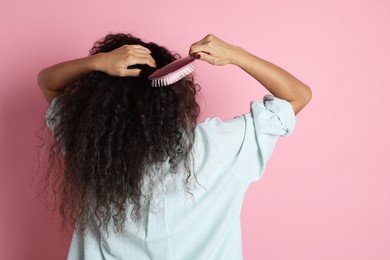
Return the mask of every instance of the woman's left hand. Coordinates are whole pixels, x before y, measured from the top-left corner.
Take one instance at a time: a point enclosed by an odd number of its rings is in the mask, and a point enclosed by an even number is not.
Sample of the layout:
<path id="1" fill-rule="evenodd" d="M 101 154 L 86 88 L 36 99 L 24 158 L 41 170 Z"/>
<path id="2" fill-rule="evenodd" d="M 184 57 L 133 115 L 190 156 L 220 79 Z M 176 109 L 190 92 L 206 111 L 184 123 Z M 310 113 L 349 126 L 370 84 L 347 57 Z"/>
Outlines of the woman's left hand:
<path id="1" fill-rule="evenodd" d="M 150 50 L 140 45 L 124 45 L 110 52 L 95 54 L 99 56 L 98 66 L 98 70 L 106 73 L 112 76 L 127 77 L 136 77 L 140 75 L 141 69 L 128 69 L 129 66 L 140 64 L 145 65 L 152 67 L 156 67 L 156 64 L 151 54 Z"/>

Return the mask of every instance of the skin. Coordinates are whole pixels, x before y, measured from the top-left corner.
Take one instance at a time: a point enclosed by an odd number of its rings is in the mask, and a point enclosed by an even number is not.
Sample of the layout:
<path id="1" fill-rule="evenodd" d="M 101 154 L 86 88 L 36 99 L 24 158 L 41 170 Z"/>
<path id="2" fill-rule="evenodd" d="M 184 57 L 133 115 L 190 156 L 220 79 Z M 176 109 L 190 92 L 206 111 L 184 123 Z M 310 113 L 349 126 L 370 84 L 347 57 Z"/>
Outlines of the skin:
<path id="1" fill-rule="evenodd" d="M 289 102 L 293 108 L 296 115 L 308 104 L 312 96 L 310 88 L 292 75 L 283 69 L 248 52 L 242 48 L 225 42 L 214 35 L 210 34 L 201 40 L 191 45 L 189 54 L 197 59 L 216 65 L 222 66 L 228 64 L 232 64 L 238 66 L 254 78 L 262 85 L 273 95 Z M 101 71 L 113 76 L 128 77 L 137 77 L 140 73 L 140 69 L 127 69 L 128 66 L 139 64 L 146 64 L 152 67 L 157 66 L 148 49 L 139 45 L 126 45 L 107 53 L 101 53 L 83 58 L 63 62 L 44 69 L 38 75 L 38 83 L 47 102 L 50 103 L 53 98 L 61 94 L 68 84 L 84 74 L 93 71 Z"/>
<path id="2" fill-rule="evenodd" d="M 296 115 L 310 100 L 312 95 L 309 87 L 289 73 L 281 68 L 250 53 L 240 47 L 232 45 L 223 41 L 211 33 L 201 40 L 193 44 L 190 48 L 190 55 L 200 60 L 203 60 L 214 65 L 220 65 L 232 64 L 238 66 L 254 78 L 260 83 L 274 96 L 290 102 Z"/>
<path id="3" fill-rule="evenodd" d="M 156 68 L 156 63 L 150 54 L 151 54 L 150 50 L 140 45 L 124 45 L 108 53 L 99 53 L 95 55 L 63 62 L 44 69 L 38 74 L 37 80 L 41 90 L 45 98 L 50 105 L 52 99 L 61 94 L 67 85 L 71 83 L 84 74 L 93 71 L 101 71 L 113 76 L 128 77 L 137 77 L 140 73 L 140 69 L 127 69 L 128 66 L 139 64 L 145 64 Z"/>

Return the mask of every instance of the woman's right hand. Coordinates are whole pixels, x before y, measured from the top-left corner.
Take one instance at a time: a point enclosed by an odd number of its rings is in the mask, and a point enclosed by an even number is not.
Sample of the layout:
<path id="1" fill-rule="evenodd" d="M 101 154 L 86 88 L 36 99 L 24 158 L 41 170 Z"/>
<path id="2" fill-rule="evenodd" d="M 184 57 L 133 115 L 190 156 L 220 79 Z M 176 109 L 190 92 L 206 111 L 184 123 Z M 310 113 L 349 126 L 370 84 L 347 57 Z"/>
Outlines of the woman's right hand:
<path id="1" fill-rule="evenodd" d="M 231 64 L 235 62 L 235 58 L 239 53 L 241 49 L 238 47 L 225 42 L 214 35 L 208 34 L 205 38 L 191 45 L 189 55 L 197 59 L 205 61 L 213 65 L 220 65 Z"/>
<path id="2" fill-rule="evenodd" d="M 289 73 L 283 69 L 248 52 L 242 48 L 225 42 L 210 33 L 203 39 L 193 44 L 190 48 L 189 54 L 193 57 L 202 60 L 214 65 L 218 65 L 233 64 L 238 66 L 258 81 L 262 85 L 273 95 L 277 97 L 288 101 L 292 106 L 296 115 L 311 99 L 311 91 L 309 87 Z"/>

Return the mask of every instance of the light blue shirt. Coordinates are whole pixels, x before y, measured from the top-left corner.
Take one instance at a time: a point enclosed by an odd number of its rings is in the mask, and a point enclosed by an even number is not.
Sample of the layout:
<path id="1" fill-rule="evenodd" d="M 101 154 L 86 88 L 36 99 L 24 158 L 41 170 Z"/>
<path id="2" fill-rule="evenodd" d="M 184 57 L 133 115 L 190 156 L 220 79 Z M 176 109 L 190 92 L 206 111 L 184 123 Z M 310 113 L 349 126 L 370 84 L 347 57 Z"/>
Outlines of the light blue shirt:
<path id="1" fill-rule="evenodd" d="M 250 113 L 225 121 L 215 118 L 210 118 L 197 125 L 195 132 L 195 141 L 193 149 L 193 164 L 198 184 L 193 177 L 189 180 L 195 187 L 190 194 L 186 191 L 183 180 L 186 176 L 184 171 L 180 171 L 174 176 L 170 174 L 168 164 L 161 168 L 161 185 L 152 199 L 143 203 L 143 215 L 139 227 L 129 219 L 125 222 L 124 231 L 117 236 L 113 231 L 109 235 L 100 231 L 97 238 L 90 233 L 81 238 L 74 232 L 68 256 L 68 260 L 119 260 L 142 260 L 146 259 L 177 260 L 230 260 L 242 260 L 242 250 L 240 214 L 244 197 L 250 183 L 259 180 L 263 174 L 267 162 L 273 151 L 279 136 L 288 136 L 295 128 L 295 115 L 290 103 L 272 96 L 265 96 L 263 101 L 252 101 Z M 55 102 L 52 102 L 46 117 L 49 127 L 53 127 L 50 115 Z M 129 215 L 132 208 L 128 208 Z M 148 184 L 146 181 L 145 192 Z"/>

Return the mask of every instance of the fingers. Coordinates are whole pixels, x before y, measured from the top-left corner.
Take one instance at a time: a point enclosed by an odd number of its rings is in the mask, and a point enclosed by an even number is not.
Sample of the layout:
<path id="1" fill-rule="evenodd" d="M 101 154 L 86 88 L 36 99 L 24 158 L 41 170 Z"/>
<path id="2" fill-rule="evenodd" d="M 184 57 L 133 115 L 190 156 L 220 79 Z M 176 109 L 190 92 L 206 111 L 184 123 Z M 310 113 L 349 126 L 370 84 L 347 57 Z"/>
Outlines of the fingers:
<path id="1" fill-rule="evenodd" d="M 207 53 L 201 52 L 199 52 L 195 54 L 195 58 L 201 60 L 205 61 L 213 65 L 217 64 L 216 63 L 216 58 L 211 55 Z"/>
<path id="2" fill-rule="evenodd" d="M 212 43 L 217 39 L 218 39 L 217 37 L 211 34 L 209 34 L 199 41 L 191 45 L 189 53 L 192 56 L 196 55 L 196 53 L 200 52 L 204 52 L 210 54 L 212 53 Z"/>
<path id="3" fill-rule="evenodd" d="M 126 61 L 127 61 L 126 65 L 129 66 L 138 64 L 147 65 L 151 67 L 156 67 L 156 63 L 152 56 L 149 54 L 139 53 L 137 53 L 133 55 L 127 57 Z"/>
<path id="4" fill-rule="evenodd" d="M 151 54 L 151 51 L 147 48 L 143 46 L 139 45 L 131 45 L 125 44 L 118 48 L 119 49 L 113 50 L 116 51 L 121 52 L 121 51 L 125 52 L 129 52 L 131 53 L 132 51 L 142 53 L 146 53 Z"/>
<path id="5" fill-rule="evenodd" d="M 140 45 L 124 45 L 106 54 L 106 69 L 103 71 L 112 76 L 127 77 L 136 77 L 140 75 L 141 69 L 126 69 L 130 66 L 137 65 L 147 65 L 151 67 L 156 67 L 156 63 L 151 55 L 151 51 L 145 47 Z"/>
<path id="6" fill-rule="evenodd" d="M 203 42 L 198 42 L 191 45 L 189 53 L 189 55 L 195 58 L 197 58 L 196 55 L 201 52 L 211 54 L 211 51 L 209 46 Z"/>
<path id="7" fill-rule="evenodd" d="M 235 47 L 228 43 L 223 41 L 217 37 L 211 34 L 209 34 L 201 40 L 191 45 L 189 52 L 189 55 L 195 58 L 206 61 L 213 65 L 224 65 L 232 62 L 232 56 L 234 53 Z"/>
<path id="8" fill-rule="evenodd" d="M 152 67 L 156 67 L 156 63 L 151 55 L 151 51 L 145 47 L 140 45 L 123 45 L 123 46 L 117 49 L 119 57 L 118 56 L 119 61 L 122 57 L 124 59 L 123 60 L 127 62 L 127 66 L 129 66 L 137 64 L 144 64 L 148 65 Z"/>
<path id="9" fill-rule="evenodd" d="M 140 74 L 141 70 L 139 69 L 125 69 L 123 68 L 120 72 L 118 76 L 123 77 L 138 77 Z"/>
<path id="10" fill-rule="evenodd" d="M 141 51 L 142 50 L 147 52 L 147 53 L 151 54 L 151 51 L 147 48 L 143 46 L 139 45 L 126 45 L 132 47 L 135 49 L 137 49 Z"/>

